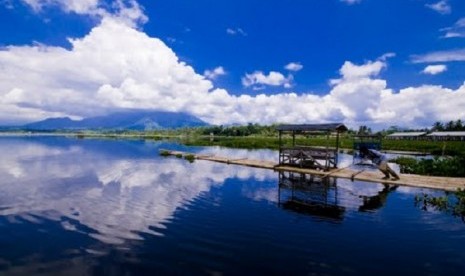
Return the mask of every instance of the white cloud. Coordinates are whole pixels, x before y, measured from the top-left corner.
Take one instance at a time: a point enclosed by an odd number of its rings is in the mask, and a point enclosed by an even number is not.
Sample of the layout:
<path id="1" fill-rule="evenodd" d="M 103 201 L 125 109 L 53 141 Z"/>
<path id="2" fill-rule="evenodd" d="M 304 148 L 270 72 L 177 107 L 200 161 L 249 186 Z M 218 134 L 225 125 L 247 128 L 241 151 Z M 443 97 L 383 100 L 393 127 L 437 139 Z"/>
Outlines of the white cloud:
<path id="1" fill-rule="evenodd" d="M 272 71 L 266 76 L 262 71 L 256 71 L 251 74 L 246 74 L 242 79 L 242 84 L 246 87 L 253 86 L 259 84 L 273 86 L 283 86 L 286 88 L 290 88 L 293 77 L 290 74 L 287 78 L 282 74 L 278 72 Z"/>
<path id="2" fill-rule="evenodd" d="M 429 63 L 444 62 L 461 61 L 465 61 L 465 49 L 455 49 L 457 50 L 453 50 L 441 51 L 433 52 L 422 55 L 415 55 L 411 56 L 411 59 L 413 63 Z"/>
<path id="3" fill-rule="evenodd" d="M 448 66 L 440 64 L 438 65 L 430 65 L 426 66 L 422 72 L 422 73 L 427 74 L 434 75 L 442 73 L 446 71 Z"/>
<path id="4" fill-rule="evenodd" d="M 451 12 L 451 7 L 448 2 L 449 1 L 443 0 L 439 1 L 439 2 L 431 4 L 426 4 L 425 6 L 441 14 L 450 14 Z"/>
<path id="5" fill-rule="evenodd" d="M 71 40 L 72 47 L 69 51 L 64 48 L 40 46 L 8 47 L 0 52 L 0 95 L 0 113 L 3 118 L 9 117 L 11 121 L 27 120 L 55 114 L 64 114 L 84 117 L 104 113 L 108 110 L 121 107 L 148 108 L 158 108 L 168 110 L 178 110 L 188 103 L 190 97 L 204 97 L 212 87 L 211 83 L 195 73 L 192 68 L 179 61 L 176 55 L 159 39 L 150 38 L 143 33 L 131 28 L 114 18 L 106 18 L 84 38 Z"/>
<path id="6" fill-rule="evenodd" d="M 64 116 L 85 117 L 108 113 L 120 108 L 136 108 L 188 112 L 210 123 L 216 124 L 245 123 L 249 122 L 266 124 L 278 122 L 297 123 L 315 123 L 341 121 L 353 127 L 363 124 L 385 127 L 403 122 L 406 126 L 419 127 L 429 126 L 435 121 L 447 121 L 465 117 L 465 84 L 456 90 L 435 86 L 408 87 L 397 91 L 387 88 L 387 82 L 378 76 L 387 66 L 385 54 L 377 60 L 358 64 L 346 60 L 339 70 L 340 78 L 331 81 L 331 86 L 327 94 L 319 95 L 311 93 L 283 93 L 272 95 L 260 94 L 256 96 L 244 95 L 236 96 L 223 89 L 214 88 L 212 82 L 178 59 L 175 53 L 159 39 L 151 37 L 116 18 L 106 17 L 84 37 L 71 40 L 71 49 L 43 45 L 25 46 L 8 46 L 0 50 L 0 117 L 3 122 L 27 122 L 54 116 Z M 257 89 L 272 86 L 290 88 L 292 81 L 292 75 L 285 76 L 278 72 L 265 73 L 258 71 L 242 78 L 244 85 Z M 456 59 L 462 55 L 465 61 L 465 49 L 453 55 L 449 52 L 415 57 L 417 62 L 446 57 Z"/>
<path id="7" fill-rule="evenodd" d="M 446 32 L 445 33 L 443 37 L 446 38 L 465 37 L 465 17 L 464 17 L 460 19 L 451 27 L 449 27 L 441 29 L 442 32 Z"/>
<path id="8" fill-rule="evenodd" d="M 343 79 L 337 79 L 329 81 L 331 84 L 335 84 L 339 83 L 344 80 L 351 80 L 355 79 L 366 78 L 378 75 L 381 71 L 386 65 L 384 61 L 379 60 L 374 62 L 369 61 L 365 64 L 361 65 L 356 65 L 349 61 L 345 61 L 345 62 L 339 71 Z"/>
<path id="9" fill-rule="evenodd" d="M 144 14 L 142 6 L 135 0 L 116 0 L 111 2 L 112 13 L 110 12 L 101 5 L 99 0 L 21 0 L 37 13 L 40 13 L 45 7 L 58 7 L 68 13 L 74 13 L 82 15 L 89 15 L 101 18 L 108 17 L 112 17 L 134 27 L 140 24 L 144 24 L 148 21 L 148 17 Z"/>
<path id="10" fill-rule="evenodd" d="M 208 79 L 214 80 L 215 79 L 219 76 L 227 74 L 226 73 L 226 72 L 222 66 L 218 66 L 220 67 L 217 67 L 212 70 L 205 70 L 203 75 Z"/>
<path id="11" fill-rule="evenodd" d="M 340 0 L 340 1 L 350 5 L 357 4 L 361 2 L 363 0 Z"/>
<path id="12" fill-rule="evenodd" d="M 67 12 L 73 12 L 79 14 L 92 14 L 97 12 L 98 8 L 99 0 L 20 0 L 29 6 L 36 12 L 40 12 L 46 7 L 53 6 L 57 6 L 61 8 Z"/>
<path id="13" fill-rule="evenodd" d="M 299 62 L 292 62 L 288 64 L 284 67 L 287 70 L 291 71 L 295 71 L 295 72 L 299 71 L 303 68 L 303 64 L 302 66 Z"/>
<path id="14" fill-rule="evenodd" d="M 247 34 L 243 29 L 239 28 L 227 28 L 226 31 L 227 34 L 232 35 L 236 35 L 247 36 Z"/>
<path id="15" fill-rule="evenodd" d="M 389 53 L 386 53 L 379 57 L 378 60 L 385 61 L 389 58 L 392 58 L 396 56 L 396 54 L 392 52 L 387 52 Z"/>

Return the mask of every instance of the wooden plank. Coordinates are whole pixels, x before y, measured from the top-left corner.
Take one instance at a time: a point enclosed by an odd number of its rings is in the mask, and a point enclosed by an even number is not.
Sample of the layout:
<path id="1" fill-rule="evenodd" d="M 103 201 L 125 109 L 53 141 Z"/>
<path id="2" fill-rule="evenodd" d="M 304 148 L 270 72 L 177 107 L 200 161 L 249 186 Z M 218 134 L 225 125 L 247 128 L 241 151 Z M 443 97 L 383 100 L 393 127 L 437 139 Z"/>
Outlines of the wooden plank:
<path id="1" fill-rule="evenodd" d="M 355 180 L 378 183 L 392 184 L 423 188 L 440 189 L 440 190 L 455 191 L 458 189 L 465 189 L 465 178 L 461 177 L 442 177 L 428 176 L 409 174 L 400 174 L 400 180 L 382 179 L 384 176 L 380 171 L 354 170 L 348 167 L 337 169 L 327 172 L 322 170 L 296 167 L 297 166 L 280 165 L 271 161 L 263 160 L 255 160 L 244 158 L 230 159 L 225 157 L 209 155 L 198 155 L 186 152 L 165 150 L 160 150 L 160 152 L 166 152 L 171 155 L 182 155 L 180 156 L 192 155 L 197 159 L 236 165 L 248 166 L 257 168 L 270 169 L 278 171 L 284 171 L 308 174 L 325 177 L 329 176 L 334 177 Z"/>

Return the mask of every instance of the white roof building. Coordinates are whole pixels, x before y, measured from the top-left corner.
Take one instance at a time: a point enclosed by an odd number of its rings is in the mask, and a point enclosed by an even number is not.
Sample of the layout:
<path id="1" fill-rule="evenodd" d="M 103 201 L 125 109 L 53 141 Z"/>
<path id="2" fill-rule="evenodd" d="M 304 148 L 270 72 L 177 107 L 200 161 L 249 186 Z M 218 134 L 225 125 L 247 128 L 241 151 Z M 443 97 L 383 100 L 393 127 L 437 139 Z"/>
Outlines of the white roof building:
<path id="1" fill-rule="evenodd" d="M 410 138 L 412 139 L 424 136 L 426 135 L 426 132 L 396 132 L 386 136 L 386 138 L 396 139 L 406 138 Z"/>
<path id="2" fill-rule="evenodd" d="M 448 137 L 446 136 L 453 137 L 465 137 L 465 131 L 436 131 L 438 132 L 433 132 L 429 134 L 428 135 L 428 136 L 437 137 Z"/>

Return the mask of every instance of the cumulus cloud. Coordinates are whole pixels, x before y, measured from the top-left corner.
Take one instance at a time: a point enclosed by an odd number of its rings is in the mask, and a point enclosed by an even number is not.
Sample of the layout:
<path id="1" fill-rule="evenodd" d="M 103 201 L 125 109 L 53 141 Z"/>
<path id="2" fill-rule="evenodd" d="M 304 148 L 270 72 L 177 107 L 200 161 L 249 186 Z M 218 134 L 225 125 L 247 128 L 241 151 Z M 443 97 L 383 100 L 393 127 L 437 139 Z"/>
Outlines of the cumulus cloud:
<path id="1" fill-rule="evenodd" d="M 337 84 L 345 80 L 353 80 L 362 78 L 366 78 L 378 75 L 382 69 L 386 66 L 385 62 L 380 60 L 373 62 L 370 61 L 362 65 L 357 65 L 349 61 L 345 61 L 345 62 L 339 71 L 343 79 L 335 79 L 330 81 L 331 84 Z"/>
<path id="2" fill-rule="evenodd" d="M 427 74 L 434 75 L 442 73 L 446 71 L 448 66 L 440 64 L 438 65 L 430 65 L 426 66 L 422 72 L 423 74 Z"/>
<path id="3" fill-rule="evenodd" d="M 428 4 L 425 5 L 425 6 L 441 14 L 450 14 L 452 9 L 447 0 L 442 0 L 436 3 Z"/>
<path id="4" fill-rule="evenodd" d="M 225 75 L 226 73 L 226 72 L 222 66 L 218 66 L 220 67 L 217 67 L 212 70 L 205 70 L 203 75 L 208 79 L 214 80 L 215 79 L 219 76 Z"/>
<path id="5" fill-rule="evenodd" d="M 246 87 L 257 85 L 282 86 L 286 88 L 290 88 L 292 80 L 292 74 L 286 77 L 282 74 L 278 72 L 272 71 L 267 75 L 260 71 L 256 71 L 251 74 L 246 74 L 242 79 L 242 84 Z"/>
<path id="6" fill-rule="evenodd" d="M 48 117 L 69 116 L 80 118 L 103 114 L 125 108 L 133 108 L 188 112 L 212 124 L 251 123 L 316 123 L 340 121 L 354 127 L 363 124 L 385 127 L 402 122 L 407 126 L 416 127 L 430 126 L 434 121 L 447 121 L 465 117 L 465 84 L 455 90 L 437 86 L 408 87 L 397 91 L 387 88 L 387 82 L 379 76 L 388 66 L 385 54 L 376 60 L 358 64 L 348 61 L 344 62 L 339 71 L 340 76 L 330 82 L 331 86 L 326 94 L 302 93 L 283 93 L 271 95 L 263 94 L 252 96 L 246 94 L 237 96 L 224 89 L 215 88 L 211 81 L 180 60 L 174 52 L 159 39 L 151 37 L 113 16 L 103 17 L 100 24 L 92 29 L 85 37 L 72 39 L 70 49 L 43 45 L 23 46 L 8 46 L 0 49 L 0 117 L 3 123 L 30 122 Z M 292 75 L 286 76 L 278 72 L 265 73 L 257 71 L 242 78 L 245 86 L 256 88 L 271 86 L 289 88 L 292 82 Z M 416 62 L 426 62 L 430 59 L 453 55 L 455 60 L 461 55 L 465 58 L 465 50 L 452 54 L 434 54 L 416 57 Z"/>
<path id="7" fill-rule="evenodd" d="M 453 26 L 441 29 L 442 32 L 445 32 L 444 36 L 442 37 L 447 38 L 465 37 L 465 17 L 464 17 L 460 19 L 453 25 Z"/>
<path id="8" fill-rule="evenodd" d="M 212 84 L 201 76 L 196 74 L 192 68 L 179 61 L 176 55 L 159 39 L 151 38 L 140 32 L 113 18 L 105 18 L 100 25 L 96 27 L 84 38 L 70 40 L 72 48 L 68 50 L 58 47 L 49 47 L 41 45 L 17 47 L 12 45 L 0 51 L 0 78 L 1 108 L 0 113 L 14 121 L 32 119 L 57 114 L 78 116 L 82 117 L 100 114 L 112 109 L 125 107 L 138 108 L 159 108 L 167 110 L 177 110 L 186 105 L 189 98 L 203 96 L 212 88 Z"/>
<path id="9" fill-rule="evenodd" d="M 456 49 L 454 50 L 438 51 L 425 54 L 421 55 L 415 55 L 411 56 L 411 61 L 414 63 L 431 63 L 444 62 L 461 61 L 465 61 L 465 49 Z"/>
<path id="10" fill-rule="evenodd" d="M 296 72 L 301 70 L 302 68 L 303 70 L 303 65 L 302 65 L 298 62 L 292 62 L 288 64 L 284 67 L 287 70 Z"/>

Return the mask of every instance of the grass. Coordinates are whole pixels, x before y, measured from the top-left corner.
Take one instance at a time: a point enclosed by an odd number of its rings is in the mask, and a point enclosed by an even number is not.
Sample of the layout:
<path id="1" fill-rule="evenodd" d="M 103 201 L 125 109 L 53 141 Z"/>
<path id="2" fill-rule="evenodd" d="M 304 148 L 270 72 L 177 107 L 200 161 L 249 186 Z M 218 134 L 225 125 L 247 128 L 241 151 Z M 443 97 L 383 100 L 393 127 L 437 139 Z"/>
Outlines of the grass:
<path id="1" fill-rule="evenodd" d="M 426 154 L 439 155 L 449 155 L 453 156 L 460 155 L 465 155 L 465 142 L 461 141 L 426 141 L 404 140 L 382 140 L 382 150 L 405 151 L 409 151 L 418 152 Z M 276 137 L 257 137 L 248 136 L 246 137 L 216 137 L 212 139 L 200 137 L 195 139 L 191 138 L 180 141 L 187 146 L 220 146 L 232 148 L 259 149 L 279 149 L 279 139 Z M 334 147 L 336 144 L 336 139 L 331 137 L 328 141 L 325 137 L 305 138 L 296 138 L 296 144 L 307 146 L 327 146 Z M 351 150 L 353 149 L 353 139 L 350 137 L 341 137 L 339 141 L 340 148 Z M 283 144 L 287 146 L 292 146 L 292 139 L 288 137 L 283 139 Z"/>

